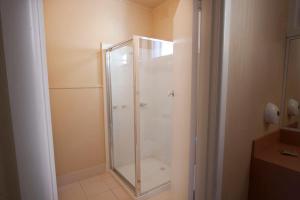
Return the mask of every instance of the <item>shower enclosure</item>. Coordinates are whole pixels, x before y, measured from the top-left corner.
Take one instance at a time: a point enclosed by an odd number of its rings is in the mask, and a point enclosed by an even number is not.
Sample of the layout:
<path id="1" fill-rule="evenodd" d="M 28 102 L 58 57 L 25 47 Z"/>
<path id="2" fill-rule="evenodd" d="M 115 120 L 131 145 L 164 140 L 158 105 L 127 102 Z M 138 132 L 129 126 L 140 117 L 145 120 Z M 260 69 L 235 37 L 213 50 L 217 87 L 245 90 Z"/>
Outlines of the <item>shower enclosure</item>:
<path id="1" fill-rule="evenodd" d="M 144 37 L 134 36 L 133 39 L 116 45 L 106 50 L 106 69 L 107 101 L 109 136 L 110 166 L 113 172 L 119 177 L 139 196 L 167 185 L 170 180 L 171 144 L 172 103 L 174 95 L 172 77 L 172 65 L 173 43 Z"/>

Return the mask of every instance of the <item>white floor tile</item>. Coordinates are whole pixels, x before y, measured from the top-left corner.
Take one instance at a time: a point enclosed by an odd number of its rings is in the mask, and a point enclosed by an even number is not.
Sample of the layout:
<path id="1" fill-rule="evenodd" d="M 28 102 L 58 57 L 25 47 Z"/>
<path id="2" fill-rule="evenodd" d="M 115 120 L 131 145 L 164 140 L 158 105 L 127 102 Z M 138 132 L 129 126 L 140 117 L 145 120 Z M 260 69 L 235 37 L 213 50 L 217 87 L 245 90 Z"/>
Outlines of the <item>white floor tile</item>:
<path id="1" fill-rule="evenodd" d="M 109 192 L 105 192 L 99 195 L 87 198 L 89 199 L 87 200 L 118 200 L 116 196 L 111 192 L 113 191 L 107 191 Z"/>
<path id="2" fill-rule="evenodd" d="M 74 183 L 64 186 L 60 187 L 58 193 L 59 191 L 59 200 L 86 200 L 85 194 L 80 185 L 77 181 L 76 183 Z"/>
<path id="3" fill-rule="evenodd" d="M 97 176 L 67 185 L 59 188 L 59 200 L 133 200 L 130 196 L 113 177 L 110 173 L 105 173 Z M 149 160 L 146 162 L 144 162 L 144 167 L 147 165 L 148 169 L 147 173 L 144 173 L 144 177 L 148 177 L 148 184 L 147 188 L 156 184 L 160 181 L 164 181 L 167 180 L 168 176 L 164 177 L 165 175 L 157 173 L 158 167 L 162 167 L 162 165 L 153 160 Z M 148 200 L 170 200 L 170 192 L 164 192 L 153 197 Z M 153 174 L 153 178 L 159 176 L 163 177 L 159 181 L 157 178 L 151 179 L 152 177 L 149 177 Z"/>
<path id="4" fill-rule="evenodd" d="M 120 187 L 119 183 L 111 176 L 106 178 L 104 179 L 106 180 L 104 180 L 107 186 L 111 189 L 115 188 Z"/>
<path id="5" fill-rule="evenodd" d="M 119 200 L 132 200 L 132 199 L 128 193 L 123 189 L 120 187 L 118 188 L 116 188 L 112 189 L 112 191 L 118 199 Z"/>
<path id="6" fill-rule="evenodd" d="M 170 167 L 158 160 L 154 158 L 146 158 L 148 159 L 143 159 L 141 162 L 141 188 L 142 192 L 146 192 L 154 188 L 166 183 L 170 181 Z M 117 167 L 117 169 L 130 183 L 134 185 L 135 183 L 135 175 L 134 171 L 135 167 L 134 163 L 128 165 Z"/>
<path id="7" fill-rule="evenodd" d="M 163 192 L 155 196 L 148 199 L 149 200 L 171 200 L 171 195 L 170 191 L 167 191 Z"/>
<path id="8" fill-rule="evenodd" d="M 103 177 L 99 176 L 95 176 L 97 177 L 90 178 L 82 181 L 80 181 L 80 183 L 84 191 L 88 197 L 91 197 L 99 195 L 105 192 L 109 191 L 109 188 L 105 182 L 104 183 Z"/>

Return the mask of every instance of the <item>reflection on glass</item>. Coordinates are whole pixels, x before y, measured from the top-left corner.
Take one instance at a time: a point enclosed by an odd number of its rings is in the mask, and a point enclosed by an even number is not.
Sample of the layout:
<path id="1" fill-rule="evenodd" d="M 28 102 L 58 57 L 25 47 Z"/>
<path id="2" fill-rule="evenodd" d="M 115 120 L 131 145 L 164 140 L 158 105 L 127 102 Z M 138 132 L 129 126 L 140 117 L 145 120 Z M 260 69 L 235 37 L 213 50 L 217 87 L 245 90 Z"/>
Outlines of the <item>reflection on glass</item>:
<path id="1" fill-rule="evenodd" d="M 300 39 L 295 39 L 290 41 L 290 43 L 287 60 L 288 58 L 287 74 L 286 81 L 285 102 L 284 119 L 284 126 L 292 128 L 300 128 L 300 123 L 299 125 L 300 119 L 299 113 L 300 91 Z"/>
<path id="2" fill-rule="evenodd" d="M 171 129 L 173 93 L 172 70 L 172 64 L 173 44 L 169 42 L 150 40 L 144 39 L 140 39 L 139 54 L 140 55 L 138 64 L 139 70 L 139 94 L 140 107 L 139 109 L 140 117 L 139 121 L 140 125 L 140 135 L 141 165 L 141 192 L 143 193 L 152 189 L 160 186 L 170 181 L 171 145 Z"/>
<path id="3" fill-rule="evenodd" d="M 112 154 L 113 166 L 115 170 L 116 170 L 134 186 L 135 186 L 135 157 L 134 134 L 134 107 L 133 74 L 133 51 L 132 42 L 127 46 L 123 47 L 113 50 L 110 54 L 110 68 L 112 111 L 112 118 L 113 124 L 112 133 Z"/>
<path id="4" fill-rule="evenodd" d="M 172 101 L 175 94 L 173 90 L 172 67 L 173 43 L 162 41 L 142 38 L 134 45 L 139 45 L 138 52 L 133 52 L 133 42 L 126 46 L 111 50 L 109 54 L 109 66 L 110 88 L 108 89 L 111 96 L 111 116 L 112 120 L 111 141 L 111 154 L 112 166 L 115 171 L 124 178 L 142 194 L 170 182 L 171 146 Z M 136 185 L 136 183 L 140 177 L 140 184 Z M 134 55 L 138 55 L 133 62 Z"/>

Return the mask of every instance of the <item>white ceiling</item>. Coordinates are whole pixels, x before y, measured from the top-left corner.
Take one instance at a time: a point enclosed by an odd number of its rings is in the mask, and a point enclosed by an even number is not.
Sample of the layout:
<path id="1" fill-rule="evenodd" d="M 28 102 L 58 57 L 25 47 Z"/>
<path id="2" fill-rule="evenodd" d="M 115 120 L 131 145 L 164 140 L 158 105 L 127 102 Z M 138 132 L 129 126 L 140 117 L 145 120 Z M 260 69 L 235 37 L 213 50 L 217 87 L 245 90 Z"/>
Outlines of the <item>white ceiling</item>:
<path id="1" fill-rule="evenodd" d="M 130 0 L 132 1 L 143 5 L 148 7 L 153 8 L 159 5 L 166 0 Z"/>

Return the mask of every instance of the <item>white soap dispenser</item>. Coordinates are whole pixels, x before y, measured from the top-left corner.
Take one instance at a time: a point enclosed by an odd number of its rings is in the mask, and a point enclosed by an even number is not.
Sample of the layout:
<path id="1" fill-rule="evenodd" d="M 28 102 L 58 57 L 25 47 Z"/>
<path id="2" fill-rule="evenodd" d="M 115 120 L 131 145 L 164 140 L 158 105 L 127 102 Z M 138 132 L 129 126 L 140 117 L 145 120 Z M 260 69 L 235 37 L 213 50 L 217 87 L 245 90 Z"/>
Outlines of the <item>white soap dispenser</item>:
<path id="1" fill-rule="evenodd" d="M 280 119 L 280 112 L 278 106 L 274 105 L 276 104 L 271 103 L 267 103 L 266 108 L 265 106 L 264 119 L 267 124 L 278 124 Z"/>
<path id="2" fill-rule="evenodd" d="M 289 116 L 291 117 L 294 116 L 298 116 L 299 114 L 299 102 L 296 100 L 292 98 L 290 99 L 289 99 L 287 107 L 287 111 Z"/>

